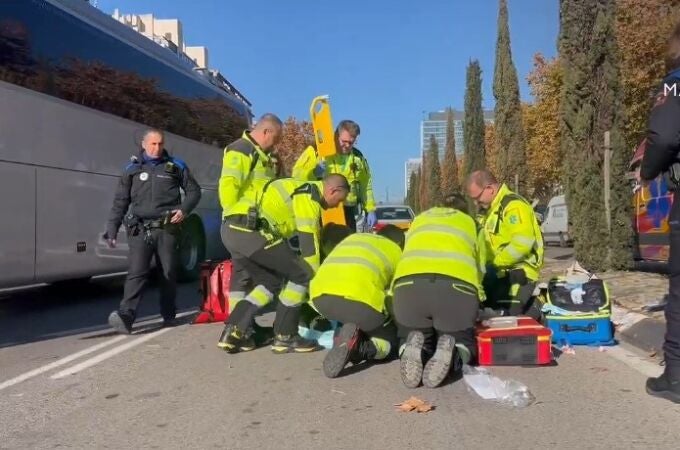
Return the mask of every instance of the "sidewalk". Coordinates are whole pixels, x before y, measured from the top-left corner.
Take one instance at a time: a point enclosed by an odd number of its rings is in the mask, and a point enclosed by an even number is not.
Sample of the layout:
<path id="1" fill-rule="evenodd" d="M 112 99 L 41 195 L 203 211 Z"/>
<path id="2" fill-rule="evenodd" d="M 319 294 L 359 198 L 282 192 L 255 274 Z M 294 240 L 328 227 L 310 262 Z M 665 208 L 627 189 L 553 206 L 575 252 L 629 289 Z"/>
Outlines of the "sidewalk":
<path id="1" fill-rule="evenodd" d="M 598 277 L 606 281 L 613 306 L 613 315 L 612 319 L 616 328 L 617 338 L 630 344 L 642 350 L 650 356 L 661 356 L 661 349 L 665 332 L 665 322 L 663 312 L 646 313 L 642 309 L 646 304 L 660 302 L 668 290 L 668 280 L 666 275 L 654 273 L 631 271 L 612 271 L 597 274 Z M 541 274 L 541 281 L 547 281 L 554 275 L 564 274 L 567 267 L 572 264 L 573 259 L 563 260 L 546 258 L 545 264 Z"/>

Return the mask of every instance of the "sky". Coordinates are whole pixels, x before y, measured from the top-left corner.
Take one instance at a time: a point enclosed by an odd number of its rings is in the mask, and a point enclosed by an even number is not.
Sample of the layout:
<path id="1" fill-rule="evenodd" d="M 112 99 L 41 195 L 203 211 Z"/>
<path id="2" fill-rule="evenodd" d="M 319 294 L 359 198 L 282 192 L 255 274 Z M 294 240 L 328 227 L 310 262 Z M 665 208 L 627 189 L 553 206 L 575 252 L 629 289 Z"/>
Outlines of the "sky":
<path id="1" fill-rule="evenodd" d="M 252 103 L 255 116 L 271 111 L 284 119 L 290 116 L 309 121 L 309 106 L 315 96 L 329 94 L 334 123 L 351 118 L 361 125 L 361 134 L 356 145 L 368 159 L 373 175 L 376 201 L 400 202 L 404 196 L 404 166 L 406 159 L 419 156 L 420 122 L 428 111 L 437 111 L 449 106 L 463 110 L 466 68 L 470 60 L 479 59 L 482 70 L 483 104 L 485 109 L 494 109 L 492 87 L 496 37 L 498 0 L 346 0 L 339 2 L 312 0 L 192 0 L 96 0 L 97 7 L 109 14 L 117 7 L 121 13 L 152 13 L 159 18 L 181 19 L 186 44 L 208 46 L 210 67 L 219 69 Z M 533 66 L 533 55 L 538 52 L 551 58 L 556 55 L 559 15 L 559 0 L 508 0 L 512 55 L 519 76 L 522 101 L 532 100 L 526 78 Z"/>

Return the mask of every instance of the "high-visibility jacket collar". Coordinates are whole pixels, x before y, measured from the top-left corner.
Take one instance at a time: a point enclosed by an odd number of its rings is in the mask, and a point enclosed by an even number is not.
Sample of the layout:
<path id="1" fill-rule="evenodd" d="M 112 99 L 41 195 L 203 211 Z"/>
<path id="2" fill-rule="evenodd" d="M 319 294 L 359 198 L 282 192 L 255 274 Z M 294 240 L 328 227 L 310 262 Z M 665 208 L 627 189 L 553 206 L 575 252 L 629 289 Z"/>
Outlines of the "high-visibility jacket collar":
<path id="1" fill-rule="evenodd" d="M 266 153 L 257 142 L 250 134 L 249 131 L 245 130 L 242 135 L 242 138 L 246 140 L 254 146 L 257 151 L 261 152 L 266 154 Z"/>
<path id="2" fill-rule="evenodd" d="M 502 200 L 505 196 L 511 192 L 508 186 L 504 182 L 500 187 L 488 209 L 489 212 L 494 211 L 498 209 Z"/>

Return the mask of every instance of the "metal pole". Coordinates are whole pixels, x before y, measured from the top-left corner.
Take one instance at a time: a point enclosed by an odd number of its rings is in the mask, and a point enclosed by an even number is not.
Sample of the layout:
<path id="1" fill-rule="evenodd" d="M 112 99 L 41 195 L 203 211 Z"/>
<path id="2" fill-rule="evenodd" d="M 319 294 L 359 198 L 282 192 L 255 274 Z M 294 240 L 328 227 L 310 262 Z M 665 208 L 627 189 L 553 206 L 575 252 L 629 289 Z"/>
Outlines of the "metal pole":
<path id="1" fill-rule="evenodd" d="M 604 203 L 608 234 L 611 235 L 611 216 L 610 193 L 611 166 L 610 168 L 611 158 L 610 131 L 606 131 L 604 134 Z"/>

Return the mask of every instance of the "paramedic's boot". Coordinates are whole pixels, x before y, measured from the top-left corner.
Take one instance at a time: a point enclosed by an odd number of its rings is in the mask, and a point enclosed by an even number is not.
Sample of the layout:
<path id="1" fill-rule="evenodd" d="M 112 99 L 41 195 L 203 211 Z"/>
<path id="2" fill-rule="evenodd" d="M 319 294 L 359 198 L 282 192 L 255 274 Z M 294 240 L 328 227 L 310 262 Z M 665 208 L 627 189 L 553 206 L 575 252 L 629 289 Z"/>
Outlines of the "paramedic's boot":
<path id="1" fill-rule="evenodd" d="M 242 300 L 238 302 L 232 311 L 226 323 L 223 331 L 218 342 L 218 347 L 232 354 L 241 351 L 250 351 L 256 348 L 253 336 L 253 331 L 254 317 L 259 308 L 251 302 Z"/>
<path id="2" fill-rule="evenodd" d="M 342 370 L 352 358 L 358 356 L 353 354 L 358 353 L 360 337 L 360 331 L 357 325 L 350 323 L 345 323 L 342 327 L 338 335 L 334 340 L 333 348 L 328 352 L 323 361 L 323 372 L 329 378 L 336 378 Z"/>
<path id="3" fill-rule="evenodd" d="M 228 353 L 233 354 L 242 351 L 250 351 L 255 349 L 255 343 L 250 330 L 242 331 L 237 325 L 227 324 L 224 329 L 221 335 L 217 345 Z"/>
<path id="4" fill-rule="evenodd" d="M 312 352 L 321 349 L 316 340 L 309 340 L 301 337 L 298 333 L 298 327 L 301 311 L 299 306 L 287 306 L 280 302 L 278 303 L 276 311 L 276 317 L 274 323 L 274 330 L 275 336 L 271 348 L 273 352 L 279 354 L 295 352 L 300 353 Z"/>
<path id="5" fill-rule="evenodd" d="M 118 311 L 113 311 L 108 318 L 108 322 L 111 327 L 117 332 L 121 334 L 131 334 L 132 328 L 132 324 L 134 320 L 132 317 L 124 314 L 122 314 Z"/>
<path id="6" fill-rule="evenodd" d="M 434 388 L 440 385 L 448 375 L 453 361 L 455 349 L 455 338 L 450 335 L 441 335 L 438 339 L 435 353 L 425 366 L 423 374 L 423 384 L 429 388 Z"/>
<path id="7" fill-rule="evenodd" d="M 680 368 L 679 368 L 672 372 L 667 367 L 662 375 L 656 378 L 648 378 L 646 385 L 646 390 L 648 394 L 668 400 L 676 403 L 680 403 Z"/>
<path id="8" fill-rule="evenodd" d="M 313 352 L 321 349 L 316 340 L 306 339 L 297 334 L 291 335 L 285 335 L 277 334 L 275 337 L 271 347 L 273 353 L 279 354 L 288 353 L 304 353 Z"/>
<path id="9" fill-rule="evenodd" d="M 273 342 L 274 335 L 272 327 L 263 327 L 254 322 L 252 327 L 253 331 L 252 337 L 253 336 L 256 347 L 261 347 L 269 345 Z"/>
<path id="10" fill-rule="evenodd" d="M 462 372 L 463 365 L 468 365 L 472 362 L 473 357 L 472 353 L 469 348 L 465 345 L 457 342 L 455 345 L 455 351 L 453 357 L 453 365 L 452 372 L 455 373 Z"/>
<path id="11" fill-rule="evenodd" d="M 420 384 L 423 374 L 423 370 L 422 355 L 425 338 L 422 332 L 418 331 L 411 331 L 407 338 L 403 351 L 400 356 L 400 372 L 403 383 L 410 388 L 416 388 Z"/>

